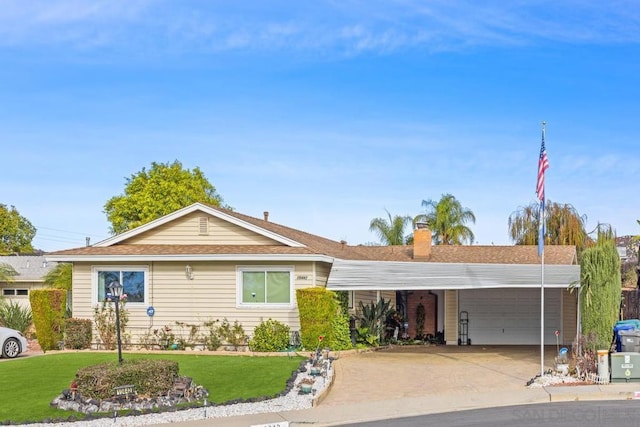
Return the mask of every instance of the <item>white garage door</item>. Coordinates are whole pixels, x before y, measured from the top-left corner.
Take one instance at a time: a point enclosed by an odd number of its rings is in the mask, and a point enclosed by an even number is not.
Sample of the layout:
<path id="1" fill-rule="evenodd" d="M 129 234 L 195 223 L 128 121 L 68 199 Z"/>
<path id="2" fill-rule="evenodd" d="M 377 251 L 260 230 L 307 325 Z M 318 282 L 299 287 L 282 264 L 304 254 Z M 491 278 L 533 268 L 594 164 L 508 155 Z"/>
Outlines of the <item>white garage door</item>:
<path id="1" fill-rule="evenodd" d="M 459 295 L 459 311 L 468 311 L 468 336 L 472 344 L 491 344 L 495 345 L 510 344 L 522 344 L 527 345 L 540 344 L 540 289 L 476 289 L 472 290 L 460 290 Z M 556 344 L 555 330 L 560 330 L 561 322 L 561 289 L 545 289 L 545 344 Z"/>

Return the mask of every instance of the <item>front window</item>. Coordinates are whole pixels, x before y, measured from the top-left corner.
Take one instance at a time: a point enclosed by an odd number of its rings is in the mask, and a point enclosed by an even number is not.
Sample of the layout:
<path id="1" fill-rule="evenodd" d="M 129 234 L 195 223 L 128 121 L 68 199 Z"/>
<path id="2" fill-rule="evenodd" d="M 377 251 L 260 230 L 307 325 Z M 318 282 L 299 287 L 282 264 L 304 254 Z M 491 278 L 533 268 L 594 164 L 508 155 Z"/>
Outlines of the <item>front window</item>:
<path id="1" fill-rule="evenodd" d="M 123 294 L 126 294 L 128 303 L 145 303 L 147 291 L 147 267 L 127 267 L 119 268 L 105 267 L 95 268 L 97 292 L 97 302 L 103 302 L 108 292 L 107 288 L 112 282 L 117 281 L 123 285 Z"/>
<path id="2" fill-rule="evenodd" d="M 292 282 L 293 272 L 293 268 L 263 268 L 243 267 L 238 270 L 239 292 L 240 305 L 283 305 L 290 306 L 292 303 L 292 291 L 293 287 Z"/>

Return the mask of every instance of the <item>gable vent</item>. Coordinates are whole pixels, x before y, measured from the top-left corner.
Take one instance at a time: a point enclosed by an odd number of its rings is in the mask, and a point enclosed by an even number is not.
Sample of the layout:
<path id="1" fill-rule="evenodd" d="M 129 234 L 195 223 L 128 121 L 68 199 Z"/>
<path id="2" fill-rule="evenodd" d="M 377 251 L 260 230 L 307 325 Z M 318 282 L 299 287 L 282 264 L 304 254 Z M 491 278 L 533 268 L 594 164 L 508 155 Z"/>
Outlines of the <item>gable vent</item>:
<path id="1" fill-rule="evenodd" d="M 208 221 L 208 217 L 206 216 L 203 216 L 199 217 L 199 235 L 207 235 L 209 234 Z"/>

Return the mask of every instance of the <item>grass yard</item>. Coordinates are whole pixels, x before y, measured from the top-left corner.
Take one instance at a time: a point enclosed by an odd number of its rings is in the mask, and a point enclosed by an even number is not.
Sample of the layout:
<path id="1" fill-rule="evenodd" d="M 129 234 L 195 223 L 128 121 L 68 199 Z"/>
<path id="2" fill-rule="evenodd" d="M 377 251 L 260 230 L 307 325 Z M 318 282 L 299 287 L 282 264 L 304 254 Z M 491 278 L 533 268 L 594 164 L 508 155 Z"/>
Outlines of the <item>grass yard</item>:
<path id="1" fill-rule="evenodd" d="M 68 387 L 78 369 L 108 361 L 117 361 L 116 353 L 88 352 L 60 353 L 0 362 L 0 423 L 14 422 L 41 421 L 48 418 L 66 418 L 77 413 L 50 408 L 49 403 Z M 228 356 L 193 354 L 136 354 L 123 354 L 124 359 L 144 358 L 173 360 L 178 362 L 180 375 L 192 377 L 195 383 L 209 389 L 209 401 L 219 404 L 236 399 L 244 399 L 276 395 L 285 389 L 287 381 L 304 359 L 300 357 L 272 357 Z"/>

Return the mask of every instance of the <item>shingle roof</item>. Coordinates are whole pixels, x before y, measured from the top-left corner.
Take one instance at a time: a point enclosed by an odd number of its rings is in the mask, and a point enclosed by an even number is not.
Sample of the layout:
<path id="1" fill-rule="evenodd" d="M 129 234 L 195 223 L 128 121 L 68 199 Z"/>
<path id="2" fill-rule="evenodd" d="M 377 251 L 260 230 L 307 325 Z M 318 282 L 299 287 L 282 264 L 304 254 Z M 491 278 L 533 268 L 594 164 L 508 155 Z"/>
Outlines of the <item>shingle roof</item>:
<path id="1" fill-rule="evenodd" d="M 47 262 L 44 256 L 0 256 L 0 264 L 7 264 L 13 267 L 19 275 L 13 278 L 18 281 L 39 281 L 58 264 L 55 262 Z"/>
<path id="2" fill-rule="evenodd" d="M 272 222 L 217 207 L 209 207 L 266 230 L 303 244 L 305 248 L 297 248 L 280 245 L 138 245 L 120 243 L 103 247 L 85 247 L 54 252 L 47 255 L 63 256 L 68 255 L 78 256 L 115 255 L 172 255 L 235 254 L 262 254 L 266 255 L 283 254 L 317 254 L 346 260 L 381 261 L 413 261 L 413 246 L 352 246 Z M 540 263 L 537 253 L 537 246 L 487 246 L 437 245 L 432 247 L 432 256 L 428 259 L 415 262 L 470 263 L 535 264 Z M 545 262 L 549 264 L 576 264 L 576 251 L 574 246 L 546 246 L 545 251 Z"/>

